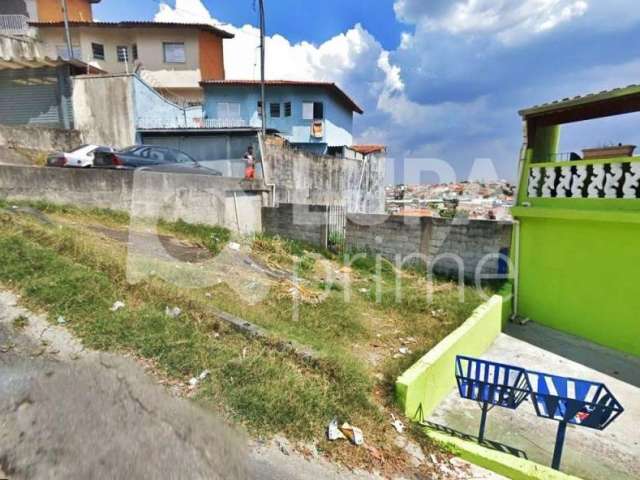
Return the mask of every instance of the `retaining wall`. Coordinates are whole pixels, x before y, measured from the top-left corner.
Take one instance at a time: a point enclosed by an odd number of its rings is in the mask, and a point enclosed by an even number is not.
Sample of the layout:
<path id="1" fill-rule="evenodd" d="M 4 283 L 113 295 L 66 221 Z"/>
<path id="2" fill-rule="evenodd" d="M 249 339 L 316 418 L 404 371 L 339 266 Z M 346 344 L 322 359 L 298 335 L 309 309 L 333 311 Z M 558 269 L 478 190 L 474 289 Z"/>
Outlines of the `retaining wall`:
<path id="1" fill-rule="evenodd" d="M 506 272 L 506 258 L 500 259 L 499 253 L 508 254 L 511 243 L 512 224 L 508 222 L 501 222 L 485 220 L 453 220 L 441 218 L 351 214 L 347 216 L 346 235 L 347 248 L 351 250 L 379 253 L 396 263 L 398 255 L 404 264 L 412 263 L 426 265 L 437 275 L 456 278 L 462 273 L 467 281 L 475 280 L 477 271 L 488 276 Z"/>
<path id="2" fill-rule="evenodd" d="M 266 207 L 262 209 L 262 219 L 263 231 L 270 235 L 278 235 L 285 238 L 302 241 L 316 246 L 323 247 L 327 247 L 327 207 L 323 206 L 284 204 L 280 204 L 278 208 L 274 208 Z"/>
<path id="3" fill-rule="evenodd" d="M 59 204 L 72 204 L 76 206 L 106 208 L 129 212 L 133 217 L 155 218 L 173 221 L 180 219 L 190 223 L 200 223 L 210 225 L 222 225 L 234 231 L 249 233 L 262 231 L 261 212 L 264 191 L 257 184 L 207 175 L 178 174 L 91 169 L 56 168 L 15 166 L 0 166 L 0 197 L 12 200 L 43 200 Z"/>
<path id="4" fill-rule="evenodd" d="M 28 126 L 18 126 L 0 125 L 0 146 L 5 146 L 12 149 L 19 148 L 49 152 L 54 151 L 69 151 L 75 149 L 83 143 L 83 138 L 81 132 L 74 130 Z"/>
<path id="5" fill-rule="evenodd" d="M 476 309 L 471 317 L 444 339 L 397 379 L 396 386 L 396 399 L 406 416 L 416 421 L 425 420 L 456 385 L 454 363 L 457 355 L 480 356 L 486 351 L 500 333 L 502 329 L 503 319 L 503 303 L 512 301 L 506 293 L 505 296 L 497 295 Z"/>
<path id="6" fill-rule="evenodd" d="M 268 138 L 264 145 L 263 159 L 265 182 L 276 185 L 276 199 L 278 203 L 329 205 L 345 205 L 349 212 L 376 213 L 383 213 L 385 208 L 384 189 L 385 161 L 384 156 L 371 155 L 365 160 L 316 155 L 276 143 Z"/>

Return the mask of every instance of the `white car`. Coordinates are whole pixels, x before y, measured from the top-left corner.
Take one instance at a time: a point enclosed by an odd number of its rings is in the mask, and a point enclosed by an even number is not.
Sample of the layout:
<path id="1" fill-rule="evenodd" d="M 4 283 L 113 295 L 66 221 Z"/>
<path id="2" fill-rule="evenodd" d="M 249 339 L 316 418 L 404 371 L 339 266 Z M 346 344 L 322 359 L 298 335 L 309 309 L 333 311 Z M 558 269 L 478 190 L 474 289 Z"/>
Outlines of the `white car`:
<path id="1" fill-rule="evenodd" d="M 57 152 L 48 156 L 47 161 L 47 166 L 58 167 L 77 167 L 79 168 L 92 167 L 94 163 L 94 156 L 97 151 L 106 152 L 114 152 L 114 148 L 95 145 L 83 145 L 68 153 L 62 152 Z"/>

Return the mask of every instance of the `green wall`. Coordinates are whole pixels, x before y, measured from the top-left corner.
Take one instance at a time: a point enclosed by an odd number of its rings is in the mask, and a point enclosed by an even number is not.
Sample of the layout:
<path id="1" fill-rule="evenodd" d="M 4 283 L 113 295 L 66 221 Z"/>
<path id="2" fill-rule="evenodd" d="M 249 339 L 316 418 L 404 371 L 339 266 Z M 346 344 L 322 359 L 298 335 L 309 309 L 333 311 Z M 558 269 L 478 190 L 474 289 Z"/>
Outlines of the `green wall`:
<path id="1" fill-rule="evenodd" d="M 520 217 L 519 314 L 547 326 L 586 338 L 600 344 L 640 356 L 640 224 L 615 221 L 590 220 L 585 218 L 569 219 L 565 210 L 563 218 L 537 218 L 532 216 Z"/>
<path id="2" fill-rule="evenodd" d="M 503 313 L 508 313 L 511 293 L 509 285 L 500 293 L 506 297 L 497 294 L 475 310 L 471 317 L 438 344 L 398 378 L 396 384 L 396 400 L 406 416 L 415 421 L 425 420 L 456 385 L 455 372 L 455 359 L 457 355 L 481 356 L 501 332 L 503 323 Z"/>

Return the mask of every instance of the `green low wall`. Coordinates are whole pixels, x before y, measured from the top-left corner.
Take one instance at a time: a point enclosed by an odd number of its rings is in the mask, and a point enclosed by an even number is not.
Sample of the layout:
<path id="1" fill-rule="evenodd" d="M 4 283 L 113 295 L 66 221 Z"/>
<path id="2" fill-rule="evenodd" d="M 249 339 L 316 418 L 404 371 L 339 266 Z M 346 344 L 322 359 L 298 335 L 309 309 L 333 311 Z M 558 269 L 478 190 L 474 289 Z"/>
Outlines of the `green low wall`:
<path id="1" fill-rule="evenodd" d="M 481 356 L 500 333 L 503 325 L 503 315 L 508 315 L 510 311 L 510 289 L 505 289 L 501 293 L 506 296 L 496 295 L 475 310 L 471 317 L 399 377 L 396 383 L 396 400 L 407 417 L 417 421 L 426 419 L 455 386 L 455 359 L 457 355 Z"/>
<path id="2" fill-rule="evenodd" d="M 442 445 L 458 457 L 511 479 L 516 480 L 581 480 L 577 477 L 569 475 L 538 464 L 534 462 L 502 452 L 486 448 L 474 443 L 433 430 L 425 428 L 426 435 L 436 442 Z"/>

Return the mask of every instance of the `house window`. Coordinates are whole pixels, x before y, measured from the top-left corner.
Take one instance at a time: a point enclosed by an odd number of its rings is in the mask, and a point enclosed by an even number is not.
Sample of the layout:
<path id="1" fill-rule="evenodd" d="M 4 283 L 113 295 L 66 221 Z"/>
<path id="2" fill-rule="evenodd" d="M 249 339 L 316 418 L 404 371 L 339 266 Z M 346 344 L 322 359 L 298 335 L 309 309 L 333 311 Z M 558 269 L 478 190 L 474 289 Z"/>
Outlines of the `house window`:
<path id="1" fill-rule="evenodd" d="M 132 47 L 132 57 L 134 61 L 137 60 L 138 60 L 138 48 L 137 44 L 133 44 Z"/>
<path id="2" fill-rule="evenodd" d="M 322 102 L 303 102 L 303 120 L 320 120 L 324 119 L 324 106 Z"/>
<path id="3" fill-rule="evenodd" d="M 291 102 L 286 102 L 284 105 L 284 116 L 287 117 L 291 117 L 292 115 L 292 106 Z"/>
<path id="4" fill-rule="evenodd" d="M 92 43 L 92 50 L 93 58 L 96 60 L 105 60 L 105 53 L 104 44 Z"/>
<path id="5" fill-rule="evenodd" d="M 322 102 L 314 102 L 313 106 L 313 110 L 314 120 L 319 120 L 324 119 L 324 106 Z"/>
<path id="6" fill-rule="evenodd" d="M 273 118 L 279 118 L 281 113 L 281 108 L 280 103 L 271 103 L 270 106 L 270 116 Z"/>
<path id="7" fill-rule="evenodd" d="M 257 110 L 258 116 L 262 116 L 262 103 L 263 102 L 259 101 L 257 103 Z"/>
<path id="8" fill-rule="evenodd" d="M 219 102 L 217 105 L 217 117 L 221 119 L 237 119 L 241 117 L 240 103 L 224 102 Z"/>
<path id="9" fill-rule="evenodd" d="M 116 47 L 117 53 L 117 58 L 118 62 L 125 63 L 129 61 L 129 54 L 128 47 L 126 46 L 118 46 Z"/>
<path id="10" fill-rule="evenodd" d="M 163 43 L 164 53 L 164 63 L 186 63 L 185 43 Z"/>

